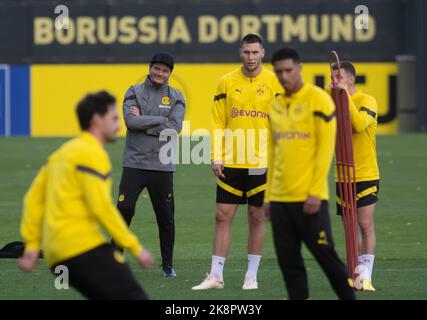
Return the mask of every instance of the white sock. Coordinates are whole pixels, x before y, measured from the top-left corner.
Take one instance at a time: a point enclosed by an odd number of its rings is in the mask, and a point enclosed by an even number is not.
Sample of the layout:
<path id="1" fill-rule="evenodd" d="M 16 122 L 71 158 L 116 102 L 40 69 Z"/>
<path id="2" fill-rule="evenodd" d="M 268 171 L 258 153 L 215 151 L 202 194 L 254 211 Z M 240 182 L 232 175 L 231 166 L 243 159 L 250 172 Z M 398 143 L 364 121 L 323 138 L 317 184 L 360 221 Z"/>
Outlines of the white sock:
<path id="1" fill-rule="evenodd" d="M 248 268 L 246 273 L 245 278 L 254 278 L 256 281 L 257 279 L 257 273 L 261 257 L 260 255 L 256 255 L 248 254 Z"/>
<path id="2" fill-rule="evenodd" d="M 212 261 L 210 275 L 222 281 L 223 279 L 223 270 L 225 261 L 225 257 L 222 257 L 213 255 L 212 257 Z"/>
<path id="3" fill-rule="evenodd" d="M 365 279 L 369 278 L 369 269 L 367 265 L 365 263 L 364 259 L 364 255 L 360 255 L 358 258 L 358 270 L 360 277 Z"/>
<path id="4" fill-rule="evenodd" d="M 363 263 L 368 269 L 369 280 L 373 279 L 372 278 L 372 274 L 373 268 L 374 263 L 375 255 L 369 254 L 364 254 L 366 255 L 362 255 Z"/>

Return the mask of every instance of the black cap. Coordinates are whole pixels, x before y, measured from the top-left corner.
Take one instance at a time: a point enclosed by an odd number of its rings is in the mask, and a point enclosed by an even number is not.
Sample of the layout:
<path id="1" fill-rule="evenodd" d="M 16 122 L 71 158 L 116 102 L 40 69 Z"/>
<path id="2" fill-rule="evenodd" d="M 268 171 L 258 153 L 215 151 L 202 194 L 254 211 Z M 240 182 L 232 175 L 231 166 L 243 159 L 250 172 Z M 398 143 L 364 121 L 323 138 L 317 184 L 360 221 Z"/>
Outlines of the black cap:
<path id="1" fill-rule="evenodd" d="M 174 67 L 174 58 L 169 53 L 163 52 L 158 52 L 160 53 L 155 53 L 150 62 L 150 66 L 151 65 L 155 63 L 161 63 L 169 67 L 171 70 L 172 71 Z"/>

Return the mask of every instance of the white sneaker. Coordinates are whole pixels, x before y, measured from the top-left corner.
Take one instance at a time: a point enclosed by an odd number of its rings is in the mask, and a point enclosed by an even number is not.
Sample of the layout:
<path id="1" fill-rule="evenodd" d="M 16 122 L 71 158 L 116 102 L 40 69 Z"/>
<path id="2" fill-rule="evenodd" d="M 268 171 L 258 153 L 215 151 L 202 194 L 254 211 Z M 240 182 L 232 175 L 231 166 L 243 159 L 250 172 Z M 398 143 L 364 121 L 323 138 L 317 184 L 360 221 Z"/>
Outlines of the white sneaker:
<path id="1" fill-rule="evenodd" d="M 207 274 L 206 273 L 206 277 L 199 285 L 192 287 L 192 290 L 198 290 L 217 289 L 223 289 L 224 287 L 224 282 L 219 280 L 216 278 Z"/>
<path id="2" fill-rule="evenodd" d="M 253 278 L 246 278 L 243 285 L 242 289 L 245 290 L 251 290 L 258 289 L 258 285 L 257 281 Z"/>

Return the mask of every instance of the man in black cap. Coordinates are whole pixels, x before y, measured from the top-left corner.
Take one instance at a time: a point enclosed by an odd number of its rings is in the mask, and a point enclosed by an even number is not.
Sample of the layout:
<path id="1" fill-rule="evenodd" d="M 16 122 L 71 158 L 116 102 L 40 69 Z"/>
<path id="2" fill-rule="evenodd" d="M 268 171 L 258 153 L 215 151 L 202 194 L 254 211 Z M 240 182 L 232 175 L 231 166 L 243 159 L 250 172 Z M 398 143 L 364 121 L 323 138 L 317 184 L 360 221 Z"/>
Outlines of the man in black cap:
<path id="1" fill-rule="evenodd" d="M 126 92 L 123 104 L 123 115 L 127 129 L 123 163 L 123 170 L 119 190 L 119 196 L 117 206 L 129 226 L 135 211 L 135 205 L 140 194 L 146 186 L 156 215 L 159 232 L 163 274 L 166 277 L 175 277 L 176 273 L 173 269 L 173 252 L 175 236 L 174 212 L 173 175 L 175 168 L 175 162 L 168 159 L 163 159 L 162 147 L 176 139 L 182 128 L 182 124 L 185 112 L 185 103 L 182 93 L 168 85 L 168 81 L 174 67 L 174 59 L 169 53 L 156 53 L 150 61 L 149 74 L 144 82 L 131 86 Z"/>

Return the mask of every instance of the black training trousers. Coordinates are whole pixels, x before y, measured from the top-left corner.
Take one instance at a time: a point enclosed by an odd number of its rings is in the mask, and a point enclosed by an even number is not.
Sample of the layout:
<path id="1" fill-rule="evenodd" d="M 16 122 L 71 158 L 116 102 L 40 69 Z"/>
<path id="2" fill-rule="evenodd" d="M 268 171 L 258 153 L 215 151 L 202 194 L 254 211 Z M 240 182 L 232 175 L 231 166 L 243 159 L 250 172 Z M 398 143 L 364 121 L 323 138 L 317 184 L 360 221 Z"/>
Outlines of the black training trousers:
<path id="1" fill-rule="evenodd" d="M 135 208 L 138 197 L 145 187 L 147 188 L 155 214 L 159 231 L 160 245 L 163 266 L 173 266 L 173 253 L 175 237 L 174 210 L 173 183 L 173 172 L 155 171 L 123 167 L 123 170 L 119 188 L 119 195 L 117 207 L 129 226 L 135 213 Z"/>
<path id="2" fill-rule="evenodd" d="M 271 202 L 270 208 L 271 221 L 275 248 L 281 270 L 284 278 L 288 293 L 290 299 L 309 299 L 309 294 L 306 271 L 301 251 L 301 243 L 304 242 L 322 268 L 335 292 L 340 299 L 355 299 L 355 294 L 349 283 L 349 276 L 346 267 L 339 258 L 334 248 L 328 209 L 328 205 L 327 201 L 322 201 L 320 211 L 316 214 L 312 215 L 308 215 L 303 212 L 303 202 L 286 202 L 281 203 L 277 202 Z"/>
<path id="3" fill-rule="evenodd" d="M 65 266 L 68 270 L 68 277 L 69 285 L 76 289 L 88 299 L 105 300 L 146 300 L 149 298 L 141 287 L 140 287 L 127 264 L 125 263 L 123 255 L 119 252 L 110 244 L 104 244 L 84 253 L 61 262 L 52 267 L 51 271 L 57 276 L 54 269 L 58 266 Z"/>

